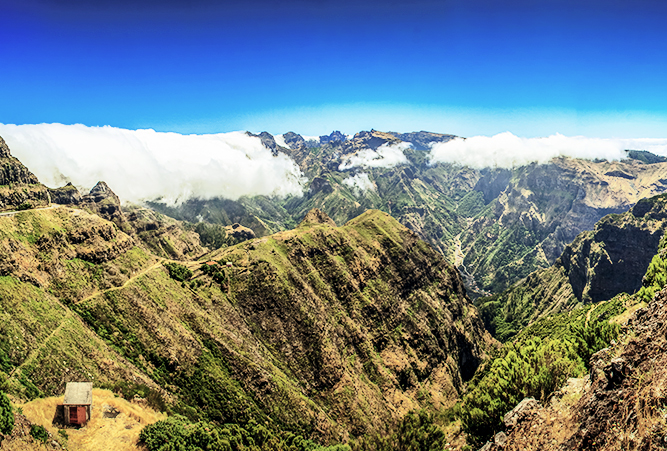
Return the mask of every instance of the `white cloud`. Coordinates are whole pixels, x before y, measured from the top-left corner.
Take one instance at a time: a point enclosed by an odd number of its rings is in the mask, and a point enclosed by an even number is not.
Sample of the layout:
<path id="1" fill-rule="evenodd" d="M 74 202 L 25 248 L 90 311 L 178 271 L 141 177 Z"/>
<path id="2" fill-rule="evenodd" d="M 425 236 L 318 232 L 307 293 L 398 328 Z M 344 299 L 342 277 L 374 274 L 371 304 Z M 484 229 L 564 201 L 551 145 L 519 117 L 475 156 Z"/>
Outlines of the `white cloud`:
<path id="1" fill-rule="evenodd" d="M 412 146 L 410 143 L 401 142 L 396 144 L 385 144 L 381 146 L 376 150 L 369 149 L 365 149 L 348 156 L 344 156 L 343 160 L 339 166 L 339 170 L 342 171 L 357 167 L 373 167 L 390 168 L 408 162 L 408 161 L 403 151 Z"/>
<path id="2" fill-rule="evenodd" d="M 360 173 L 353 176 L 348 177 L 342 180 L 342 183 L 352 188 L 354 192 L 357 196 L 367 191 L 375 191 L 375 187 L 374 183 L 370 180 L 367 173 Z"/>
<path id="3" fill-rule="evenodd" d="M 284 136 L 285 135 L 274 135 L 274 139 L 278 145 L 285 148 L 289 148 L 285 141 Z"/>
<path id="4" fill-rule="evenodd" d="M 105 180 L 123 201 L 141 202 L 160 198 L 169 203 L 177 203 L 192 197 L 208 198 L 216 196 L 234 199 L 244 195 L 301 195 L 304 178 L 297 164 L 282 152 L 276 157 L 261 144 L 260 138 L 251 137 L 242 132 L 201 135 L 183 135 L 175 133 L 162 133 L 151 130 L 129 130 L 111 127 L 89 127 L 82 125 L 43 124 L 31 125 L 0 125 L 0 135 L 5 139 L 14 155 L 33 171 L 44 184 L 53 187 L 61 186 L 68 181 L 83 190 L 88 190 L 100 180 Z"/>
<path id="5" fill-rule="evenodd" d="M 430 156 L 431 163 L 443 162 L 460 164 L 476 168 L 491 167 L 503 167 L 508 168 L 524 165 L 532 162 L 545 163 L 555 157 L 564 156 L 591 159 L 619 160 L 626 157 L 625 149 L 645 150 L 662 155 L 667 155 L 667 139 L 604 139 L 579 136 L 569 137 L 557 134 L 542 138 L 526 138 L 518 137 L 509 132 L 505 132 L 490 137 L 478 136 L 465 139 L 457 138 L 448 142 L 433 144 Z"/>
<path id="6" fill-rule="evenodd" d="M 309 141 L 313 141 L 318 144 L 320 143 L 320 139 L 319 136 L 311 136 L 301 135 L 303 139 L 307 142 Z"/>

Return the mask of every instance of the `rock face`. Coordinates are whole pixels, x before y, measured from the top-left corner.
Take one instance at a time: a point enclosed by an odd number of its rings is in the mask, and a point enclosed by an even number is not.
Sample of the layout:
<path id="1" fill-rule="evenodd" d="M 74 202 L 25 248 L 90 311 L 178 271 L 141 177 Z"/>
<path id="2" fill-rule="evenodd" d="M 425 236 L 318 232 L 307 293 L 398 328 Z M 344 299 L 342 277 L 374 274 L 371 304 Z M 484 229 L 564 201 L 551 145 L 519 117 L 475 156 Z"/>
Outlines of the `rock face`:
<path id="1" fill-rule="evenodd" d="M 11 210 L 19 208 L 30 208 L 40 206 L 46 206 L 50 203 L 49 194 L 47 188 L 42 185 L 34 174 L 17 159 L 11 155 L 9 148 L 4 140 L 0 136 L 0 210 Z"/>
<path id="2" fill-rule="evenodd" d="M 0 137 L 0 158 L 11 158 L 11 154 L 9 148 L 6 143 L 2 137 Z"/>

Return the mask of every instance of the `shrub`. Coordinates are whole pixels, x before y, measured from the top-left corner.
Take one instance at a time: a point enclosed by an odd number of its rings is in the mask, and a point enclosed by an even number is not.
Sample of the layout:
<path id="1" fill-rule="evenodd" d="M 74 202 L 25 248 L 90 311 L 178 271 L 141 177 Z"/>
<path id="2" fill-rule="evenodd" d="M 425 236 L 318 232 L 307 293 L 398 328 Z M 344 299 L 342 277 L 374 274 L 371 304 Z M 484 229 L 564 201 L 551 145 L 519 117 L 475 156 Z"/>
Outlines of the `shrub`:
<path id="1" fill-rule="evenodd" d="M 44 427 L 40 425 L 36 425 L 32 424 L 30 432 L 31 436 L 37 440 L 41 441 L 45 444 L 48 440 L 48 433 Z"/>
<path id="2" fill-rule="evenodd" d="M 181 282 L 188 280 L 192 277 L 192 271 L 183 265 L 176 263 L 172 263 L 166 262 L 168 263 L 164 263 L 165 268 L 167 269 L 171 278 Z"/>
<path id="3" fill-rule="evenodd" d="M 7 397 L 3 392 L 0 392 L 0 433 L 5 434 L 10 434 L 14 427 L 14 417 L 9 399 Z"/>

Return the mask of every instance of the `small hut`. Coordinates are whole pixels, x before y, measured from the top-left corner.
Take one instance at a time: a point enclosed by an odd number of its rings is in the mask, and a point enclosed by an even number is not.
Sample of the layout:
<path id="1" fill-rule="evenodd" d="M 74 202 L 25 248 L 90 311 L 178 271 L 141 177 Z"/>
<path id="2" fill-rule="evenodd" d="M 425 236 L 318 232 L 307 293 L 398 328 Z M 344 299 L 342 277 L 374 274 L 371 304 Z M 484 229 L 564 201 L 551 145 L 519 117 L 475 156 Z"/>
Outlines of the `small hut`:
<path id="1" fill-rule="evenodd" d="M 65 423 L 80 426 L 84 426 L 90 418 L 92 401 L 92 382 L 67 382 L 66 387 L 63 406 L 64 408 L 64 417 Z"/>

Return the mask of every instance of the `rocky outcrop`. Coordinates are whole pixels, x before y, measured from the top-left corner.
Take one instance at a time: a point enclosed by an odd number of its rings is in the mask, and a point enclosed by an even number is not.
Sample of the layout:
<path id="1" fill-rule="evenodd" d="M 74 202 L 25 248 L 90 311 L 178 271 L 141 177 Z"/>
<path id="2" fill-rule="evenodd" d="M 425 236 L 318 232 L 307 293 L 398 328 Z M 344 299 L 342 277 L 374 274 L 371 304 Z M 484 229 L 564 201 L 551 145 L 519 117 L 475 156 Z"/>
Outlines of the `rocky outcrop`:
<path id="1" fill-rule="evenodd" d="M 256 238 L 254 231 L 237 223 L 233 224 L 233 225 L 225 227 L 226 233 L 227 231 L 227 236 L 233 238 L 234 242 L 238 243 L 252 239 Z"/>
<path id="2" fill-rule="evenodd" d="M 11 155 L 9 148 L 4 140 L 0 136 L 0 210 L 13 210 L 18 208 L 27 209 L 39 206 L 47 206 L 50 201 L 49 194 L 47 188 L 41 184 L 35 175 L 17 159 Z"/>
<path id="3" fill-rule="evenodd" d="M 336 226 L 335 222 L 327 215 L 322 211 L 318 209 L 311 209 L 306 215 L 298 227 L 304 227 L 321 224 L 325 224 L 335 228 Z"/>
<path id="4" fill-rule="evenodd" d="M 79 205 L 82 201 L 82 197 L 77 188 L 70 182 L 64 186 L 59 188 L 53 189 L 49 188 L 49 192 L 52 203 L 63 205 Z"/>
<path id="5" fill-rule="evenodd" d="M 658 245 L 667 227 L 667 197 L 662 195 L 649 199 L 644 199 L 629 211 L 619 216 L 609 216 L 600 221 L 591 232 L 581 234 L 571 245 L 567 246 L 557 263 L 563 267 L 577 299 L 584 302 L 597 302 L 611 298 L 621 292 L 633 293 L 641 287 L 642 279 L 651 260 L 658 250 Z"/>
<path id="6" fill-rule="evenodd" d="M 109 187 L 105 182 L 101 181 L 94 186 L 88 194 L 82 197 L 82 204 L 101 216 L 106 219 L 115 223 L 120 226 L 126 220 L 122 212 L 120 199 Z"/>

